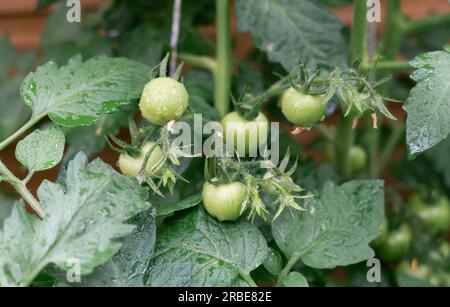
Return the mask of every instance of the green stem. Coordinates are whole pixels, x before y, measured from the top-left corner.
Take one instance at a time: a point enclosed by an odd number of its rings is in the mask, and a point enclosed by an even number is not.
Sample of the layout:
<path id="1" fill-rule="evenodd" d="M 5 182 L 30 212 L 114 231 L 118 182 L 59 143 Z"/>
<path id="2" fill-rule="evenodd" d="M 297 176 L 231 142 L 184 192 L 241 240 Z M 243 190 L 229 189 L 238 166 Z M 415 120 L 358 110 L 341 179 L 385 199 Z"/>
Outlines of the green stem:
<path id="1" fill-rule="evenodd" d="M 242 272 L 239 273 L 241 274 L 239 274 L 242 279 L 246 281 L 250 286 L 251 284 L 251 287 L 258 287 L 258 286 L 255 281 L 254 281 L 250 275 Z"/>
<path id="2" fill-rule="evenodd" d="M 450 26 L 450 13 L 445 14 L 437 15 L 426 17 L 421 19 L 410 21 L 406 23 L 405 31 L 409 33 L 412 33 L 425 30 L 429 28 L 432 28 L 440 26 Z"/>
<path id="3" fill-rule="evenodd" d="M 327 141 L 332 142 L 334 145 L 335 141 L 335 136 L 334 132 L 325 125 L 324 124 L 320 124 L 315 127 L 315 128 L 321 135 L 327 139 Z"/>
<path id="4" fill-rule="evenodd" d="M 354 2 L 354 12 L 351 39 L 351 54 L 350 65 L 361 59 L 363 66 L 367 60 L 367 11 L 368 9 L 366 1 L 356 0 Z M 350 116 L 345 117 L 342 113 L 337 133 L 337 141 L 335 146 L 337 167 L 344 179 L 351 175 L 351 171 L 349 153 L 354 140 L 354 135 L 352 127 L 353 125 L 353 118 Z"/>
<path id="5" fill-rule="evenodd" d="M 291 271 L 294 266 L 300 259 L 303 254 L 304 253 L 294 253 L 286 265 L 278 276 L 277 282 L 277 286 L 281 286 L 282 281 L 286 278 Z"/>
<path id="6" fill-rule="evenodd" d="M 6 179 L 4 180 L 10 183 L 10 184 L 17 192 L 30 206 L 38 216 L 42 219 L 44 219 L 45 215 L 39 203 L 27 188 L 25 184 L 18 178 L 0 161 L 0 172 Z"/>
<path id="7" fill-rule="evenodd" d="M 401 10 L 401 0 L 391 0 L 387 2 L 387 14 L 386 35 L 384 39 L 384 47 L 383 54 L 386 61 L 394 61 L 399 50 L 400 50 L 403 37 L 405 33 L 406 23 L 405 18 Z M 379 173 L 377 163 L 378 165 L 378 155 L 380 139 L 380 126 L 379 129 L 374 129 L 368 121 L 368 138 L 369 168 L 369 173 L 371 178 L 377 178 Z M 380 70 L 377 78 L 382 79 L 389 75 L 389 70 Z M 381 95 L 387 96 L 388 86 L 384 86 L 379 89 Z"/>
<path id="8" fill-rule="evenodd" d="M 359 60 L 364 64 L 367 59 L 367 5 L 366 1 L 358 0 L 354 0 L 354 15 L 352 28 L 351 41 L 351 54 L 350 65 Z"/>
<path id="9" fill-rule="evenodd" d="M 388 0 L 387 3 L 387 17 L 386 30 L 387 28 L 386 35 L 384 41 L 384 49 L 383 54 L 386 60 L 392 60 L 396 58 L 397 53 L 400 49 L 406 27 L 406 23 L 405 18 L 401 10 L 401 0 Z"/>
<path id="10" fill-rule="evenodd" d="M 216 47 L 217 53 L 216 57 L 217 65 L 215 72 L 215 105 L 218 112 L 221 117 L 227 113 L 229 109 L 229 98 L 231 81 L 232 65 L 231 31 L 230 18 L 230 0 L 216 0 L 216 22 L 217 38 Z"/>
<path id="11" fill-rule="evenodd" d="M 22 126 L 22 127 L 9 137 L 0 143 L 0 152 L 16 140 L 35 125 L 36 124 L 43 118 L 47 115 L 45 114 L 40 114 L 42 115 L 32 117 L 29 121 Z"/>
<path id="12" fill-rule="evenodd" d="M 377 63 L 377 71 L 384 74 L 387 74 L 391 72 L 400 71 L 404 71 L 411 70 L 412 68 L 408 61 L 401 61 L 391 60 L 389 61 L 381 61 Z M 368 72 L 372 67 L 372 65 L 366 65 L 362 67 L 362 68 L 364 72 Z"/>
<path id="13" fill-rule="evenodd" d="M 378 150 L 379 146 L 380 134 L 379 130 L 374 128 L 372 122 L 368 120 L 366 124 L 367 128 L 368 151 L 369 161 L 369 172 L 370 178 L 377 178 L 377 160 Z"/>
<path id="14" fill-rule="evenodd" d="M 400 122 L 400 123 L 392 125 L 392 131 L 382 153 L 381 154 L 378 162 L 375 166 L 375 177 L 378 177 L 382 171 L 384 167 L 388 162 L 391 157 L 392 152 L 393 153 L 404 134 L 406 126 L 404 122 Z"/>
<path id="15" fill-rule="evenodd" d="M 353 118 L 350 116 L 345 117 L 342 113 L 341 116 L 337 132 L 337 135 L 335 147 L 336 148 L 337 168 L 343 178 L 346 179 L 351 176 L 351 167 L 349 153 L 354 141 L 354 135 L 352 127 L 353 125 Z"/>
<path id="16" fill-rule="evenodd" d="M 216 61 L 213 58 L 205 56 L 200 56 L 189 54 L 183 53 L 178 55 L 178 58 L 182 61 L 193 66 L 194 66 L 208 70 L 213 73 L 215 73 L 217 65 Z"/>

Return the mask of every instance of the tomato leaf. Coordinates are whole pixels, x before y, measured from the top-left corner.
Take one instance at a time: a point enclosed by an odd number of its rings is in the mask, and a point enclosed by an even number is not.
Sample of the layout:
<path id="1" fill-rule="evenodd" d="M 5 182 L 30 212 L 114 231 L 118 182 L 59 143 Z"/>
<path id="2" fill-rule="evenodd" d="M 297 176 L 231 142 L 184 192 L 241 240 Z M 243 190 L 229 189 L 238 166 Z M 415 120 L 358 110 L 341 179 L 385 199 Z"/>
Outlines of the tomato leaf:
<path id="1" fill-rule="evenodd" d="M 66 127 L 64 130 L 68 147 L 64 157 L 63 162 L 71 161 L 78 152 L 82 151 L 89 157 L 90 157 L 101 151 L 105 148 L 106 142 L 105 136 L 116 135 L 122 127 L 128 127 L 130 116 L 135 113 L 135 109 L 137 109 L 137 104 L 131 104 L 126 106 L 118 112 L 111 114 L 102 114 L 94 124 L 90 126 Z"/>
<path id="2" fill-rule="evenodd" d="M 445 51 L 437 51 L 420 55 L 409 63 L 418 70 L 410 77 L 418 83 L 412 90 L 404 106 L 405 111 L 408 113 L 406 139 L 411 155 L 416 155 L 436 145 L 448 136 L 450 132 L 450 125 L 448 119 L 450 115 L 450 81 L 448 77 L 450 74 L 450 53 Z"/>
<path id="3" fill-rule="evenodd" d="M 66 66 L 59 67 L 56 63 L 51 61 L 42 66 L 38 67 L 37 71 L 28 75 L 22 84 L 21 95 L 26 104 L 32 108 L 34 117 L 42 117 L 47 115 L 57 124 L 71 127 L 81 125 L 89 125 L 96 121 L 101 113 L 110 113 L 116 111 L 121 105 L 128 104 L 130 100 L 139 98 L 146 82 L 149 78 L 150 71 L 147 66 L 127 59 L 102 57 L 93 58 L 83 63 L 80 57 L 70 59 Z"/>
<path id="4" fill-rule="evenodd" d="M 153 67 L 159 63 L 163 50 L 164 43 L 168 38 L 156 29 L 154 29 L 149 23 L 138 27 L 129 33 L 125 33 L 121 39 L 121 43 L 118 51 L 120 56 L 122 56 L 141 62 Z"/>
<path id="5" fill-rule="evenodd" d="M 11 213 L 15 201 L 13 198 L 9 197 L 6 195 L 1 191 L 0 192 L 0 227 L 2 227 L 4 221 Z"/>
<path id="6" fill-rule="evenodd" d="M 37 274 L 49 264 L 53 263 L 63 270 L 67 270 L 71 268 L 69 261 L 75 260 L 80 262 L 81 274 L 89 274 L 96 267 L 106 262 L 120 249 L 121 245 L 116 239 L 129 235 L 135 227 L 123 222 L 142 211 L 149 209 L 150 205 L 146 200 L 148 196 L 148 190 L 140 187 L 134 180 L 118 174 L 111 167 L 100 160 L 96 160 L 88 164 L 87 158 L 81 153 L 69 164 L 64 185 L 45 181 L 38 190 L 38 195 L 46 215 L 45 219 L 41 221 L 28 213 L 22 203 L 17 203 L 12 214 L 4 223 L 3 231 L 0 232 L 0 285 L 29 285 Z"/>
<path id="7" fill-rule="evenodd" d="M 263 264 L 264 268 L 270 273 L 273 275 L 277 275 L 282 271 L 283 267 L 283 261 L 282 257 L 278 251 L 274 249 L 269 247 L 268 250 L 268 254 L 266 259 Z"/>
<path id="8" fill-rule="evenodd" d="M 155 203 L 156 208 L 157 216 L 164 216 L 169 215 L 175 212 L 193 207 L 197 205 L 202 201 L 202 197 L 200 193 L 185 198 L 179 201 L 172 203 L 167 203 L 167 201 L 161 201 L 157 203 Z"/>
<path id="9" fill-rule="evenodd" d="M 346 43 L 341 32 L 343 27 L 338 18 L 321 5 L 312 1 L 302 0 L 236 0 L 236 10 L 239 29 L 244 32 L 248 30 L 252 33 L 255 45 L 268 54 L 269 60 L 280 63 L 288 72 L 298 65 L 300 61 L 310 68 L 321 66 L 332 66 L 345 67 L 347 59 Z"/>
<path id="10" fill-rule="evenodd" d="M 18 143 L 16 149 L 16 156 L 17 160 L 31 172 L 35 172 L 50 169 L 57 165 L 61 160 L 63 155 L 65 142 L 64 134 L 60 128 L 52 126 L 44 130 L 36 130 Z"/>
<path id="11" fill-rule="evenodd" d="M 240 274 L 248 274 L 264 262 L 267 254 L 267 245 L 265 239 L 255 226 L 245 221 L 234 223 L 222 223 L 207 214 L 203 208 L 196 208 L 184 214 L 168 221 L 157 238 L 155 253 L 149 268 L 147 285 L 152 286 L 232 286 L 238 284 L 247 284 L 240 278 Z"/>
<path id="12" fill-rule="evenodd" d="M 303 275 L 298 272 L 294 271 L 295 272 L 292 272 L 285 278 L 281 281 L 281 285 L 284 287 L 309 287 L 308 283 L 306 279 Z"/>
<path id="13" fill-rule="evenodd" d="M 379 181 L 353 181 L 337 186 L 330 182 L 325 184 L 320 194 L 314 198 L 306 199 L 303 206 L 307 211 L 303 212 L 297 211 L 283 213 L 272 225 L 272 230 L 275 241 L 288 258 L 299 258 L 306 266 L 322 269 L 343 266 L 359 262 L 374 256 L 373 250 L 369 247 L 369 243 L 379 235 L 380 231 L 379 226 L 383 223 L 384 213 L 384 200 L 383 183 Z"/>
<path id="14" fill-rule="evenodd" d="M 153 253 L 156 236 L 156 229 L 152 212 L 146 212 L 142 213 L 131 221 L 136 227 L 133 233 L 123 240 L 123 244 L 121 250 L 109 261 L 95 269 L 93 273 L 82 278 L 80 284 L 75 284 L 76 286 L 89 287 L 140 287 L 144 286 L 144 274 L 148 266 Z"/>

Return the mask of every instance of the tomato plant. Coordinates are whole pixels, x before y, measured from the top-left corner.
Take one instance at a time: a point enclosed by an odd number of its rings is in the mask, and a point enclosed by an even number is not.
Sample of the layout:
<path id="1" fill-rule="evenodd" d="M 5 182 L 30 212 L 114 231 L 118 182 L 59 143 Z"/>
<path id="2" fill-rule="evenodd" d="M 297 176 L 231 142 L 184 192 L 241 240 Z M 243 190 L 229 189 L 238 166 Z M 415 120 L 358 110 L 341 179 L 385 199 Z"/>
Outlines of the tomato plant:
<path id="1" fill-rule="evenodd" d="M 376 27 L 372 24 L 373 8 L 364 1 L 295 0 L 173 0 L 112 0 L 92 10 L 82 10 L 82 22 L 67 22 L 68 8 L 62 0 L 38 0 L 37 11 L 54 5 L 54 9 L 35 13 L 50 14 L 39 44 L 26 52 L 19 52 L 7 36 L 0 36 L 0 277 L 0 286 L 125 286 L 129 287 L 186 286 L 232 287 L 259 286 L 296 287 L 319 286 L 450 286 L 450 252 L 448 236 L 450 224 L 449 101 L 450 49 L 450 5 L 439 11 L 429 9 L 434 1 L 423 1 L 422 17 L 407 16 L 400 0 L 381 1 L 385 21 Z"/>

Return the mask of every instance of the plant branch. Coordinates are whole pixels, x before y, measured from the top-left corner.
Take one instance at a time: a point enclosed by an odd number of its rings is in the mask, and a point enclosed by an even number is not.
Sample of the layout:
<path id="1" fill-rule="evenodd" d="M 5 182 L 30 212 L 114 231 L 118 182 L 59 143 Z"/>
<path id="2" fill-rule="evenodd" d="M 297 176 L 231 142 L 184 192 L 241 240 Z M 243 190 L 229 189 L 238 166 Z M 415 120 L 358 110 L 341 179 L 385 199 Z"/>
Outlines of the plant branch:
<path id="1" fill-rule="evenodd" d="M 281 286 L 282 281 L 286 278 L 291 271 L 293 267 L 300 259 L 303 254 L 304 253 L 294 253 L 291 257 L 286 265 L 278 276 L 277 282 L 277 286 Z"/>
<path id="2" fill-rule="evenodd" d="M 28 130 L 30 129 L 36 124 L 43 118 L 47 115 L 45 114 L 41 114 L 43 115 L 33 117 L 18 130 L 9 137 L 0 143 L 0 152 L 16 140 L 21 136 Z"/>
<path id="3" fill-rule="evenodd" d="M 360 60 L 364 64 L 367 60 L 367 39 L 368 35 L 367 22 L 367 11 L 368 9 L 366 1 L 354 0 L 354 12 L 351 38 L 351 54 L 350 65 Z M 343 113 L 341 116 L 339 126 L 337 132 L 337 140 L 335 147 L 337 167 L 342 176 L 346 179 L 351 173 L 349 153 L 354 141 L 353 124 L 353 118 L 350 116 L 345 117 Z"/>
<path id="4" fill-rule="evenodd" d="M 351 54 L 350 65 L 359 60 L 364 64 L 367 59 L 367 5 L 366 1 L 356 0 L 354 2 L 354 12 L 352 29 L 351 40 Z"/>
<path id="5" fill-rule="evenodd" d="M 391 0 L 387 2 L 387 18 L 386 29 L 387 29 L 385 38 L 384 39 L 384 47 L 383 54 L 386 60 L 394 60 L 401 45 L 406 26 L 405 16 L 403 14 L 401 10 L 401 0 Z"/>
<path id="6" fill-rule="evenodd" d="M 250 275 L 242 272 L 239 273 L 239 274 L 241 278 L 247 282 L 247 283 L 253 287 L 258 287 L 258 286 L 255 281 L 254 281 Z"/>
<path id="7" fill-rule="evenodd" d="M 386 63 L 394 63 L 397 54 L 400 49 L 405 32 L 406 23 L 405 18 L 401 9 L 401 0 L 391 0 L 387 2 L 387 14 L 386 35 L 384 38 L 384 46 L 383 55 Z M 367 126 L 369 135 L 368 136 L 369 172 L 371 178 L 375 178 L 379 175 L 378 168 L 378 157 L 380 134 L 380 129 L 374 129 L 368 121 Z M 388 76 L 391 70 L 387 69 L 380 69 L 378 76 L 380 80 Z M 386 96 L 388 88 L 387 86 L 380 87 L 380 94 Z"/>
<path id="8" fill-rule="evenodd" d="M 213 58 L 205 56 L 200 56 L 184 53 L 180 53 L 178 57 L 179 57 L 179 59 L 190 65 L 198 67 L 204 69 L 208 70 L 214 74 L 215 74 L 216 69 L 217 65 L 216 61 Z"/>
<path id="9" fill-rule="evenodd" d="M 229 111 L 229 98 L 231 81 L 232 65 L 231 30 L 230 20 L 231 0 L 216 0 L 216 31 L 217 29 L 216 48 L 217 52 L 216 56 L 217 66 L 215 70 L 215 105 L 220 117 L 224 116 Z"/>
<path id="10" fill-rule="evenodd" d="M 420 19 L 407 22 L 405 27 L 405 31 L 409 33 L 414 33 L 420 31 L 439 26 L 450 26 L 450 13 L 445 13 L 447 14 L 436 15 L 430 16 Z"/>
<path id="11" fill-rule="evenodd" d="M 397 145 L 402 138 L 404 134 L 406 127 L 404 122 L 400 122 L 392 125 L 392 131 L 386 144 L 383 151 L 380 156 L 378 163 L 376 163 L 375 172 L 374 176 L 378 177 L 382 171 L 384 167 L 388 162 Z"/>
<path id="12" fill-rule="evenodd" d="M 353 118 L 350 116 L 345 117 L 344 114 L 341 114 L 340 120 L 337 132 L 336 145 L 335 143 L 336 154 L 337 168 L 341 175 L 344 179 L 348 178 L 351 174 L 351 163 L 349 155 L 350 149 L 352 147 L 354 139 L 353 126 Z"/>
<path id="13" fill-rule="evenodd" d="M 376 64 L 377 66 L 377 71 L 381 73 L 386 74 L 390 72 L 411 70 L 412 68 L 408 61 L 404 61 L 389 60 L 387 61 L 381 61 Z M 363 65 L 362 68 L 363 72 L 367 72 L 371 70 L 371 65 Z"/>
<path id="14" fill-rule="evenodd" d="M 4 180 L 8 182 L 17 192 L 30 206 L 38 216 L 42 219 L 44 219 L 45 215 L 39 203 L 36 199 L 30 192 L 27 188 L 25 184 L 18 178 L 0 161 L 0 172 L 6 179 Z"/>

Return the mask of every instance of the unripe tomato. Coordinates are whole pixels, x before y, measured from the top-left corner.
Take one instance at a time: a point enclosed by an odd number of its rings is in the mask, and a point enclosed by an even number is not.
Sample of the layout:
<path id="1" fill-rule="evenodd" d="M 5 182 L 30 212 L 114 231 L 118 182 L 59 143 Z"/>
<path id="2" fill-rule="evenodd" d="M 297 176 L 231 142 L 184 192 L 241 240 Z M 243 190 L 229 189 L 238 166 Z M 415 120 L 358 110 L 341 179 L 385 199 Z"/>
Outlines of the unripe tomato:
<path id="1" fill-rule="evenodd" d="M 365 169 L 367 164 L 367 156 L 365 151 L 362 147 L 358 146 L 352 146 L 349 151 L 349 155 L 352 171 L 356 173 L 361 171 Z"/>
<path id="2" fill-rule="evenodd" d="M 384 261 L 391 262 L 396 262 L 401 260 L 408 255 L 411 247 L 412 241 L 412 232 L 410 228 L 407 224 L 402 224 L 398 229 L 391 231 L 388 235 L 385 240 L 378 249 L 377 255 Z"/>
<path id="3" fill-rule="evenodd" d="M 146 154 L 150 151 L 155 144 L 154 142 L 147 142 L 142 148 L 139 155 L 135 157 L 125 154 L 121 154 L 119 158 L 118 164 L 119 168 L 123 175 L 133 177 L 137 175 L 141 169 L 145 159 Z M 151 174 L 155 174 L 158 170 L 152 170 L 161 158 L 163 154 L 161 148 L 158 146 L 153 149 L 146 166 L 146 171 Z"/>
<path id="4" fill-rule="evenodd" d="M 183 84 L 171 78 L 161 77 L 152 80 L 146 85 L 142 94 L 139 106 L 143 117 L 151 123 L 155 125 L 162 126 L 169 122 L 171 120 L 178 120 L 188 107 L 189 97 L 187 90 Z"/>
<path id="5" fill-rule="evenodd" d="M 208 182 L 206 182 L 203 187 L 202 194 L 203 203 L 206 210 L 210 215 L 216 218 L 220 221 L 234 221 L 240 217 L 245 194 L 246 186 L 239 182 L 227 184 L 214 185 Z"/>
<path id="6" fill-rule="evenodd" d="M 445 232 L 449 229 L 450 225 L 450 206 L 448 201 L 445 197 L 441 197 L 437 202 L 433 203 L 427 203 L 422 200 L 420 196 L 416 193 L 409 199 L 408 203 L 411 210 L 423 223 L 431 227 L 436 231 L 441 232 Z"/>
<path id="7" fill-rule="evenodd" d="M 233 140 L 234 148 L 239 149 L 238 147 L 239 141 L 242 141 L 245 146 L 245 152 L 248 153 L 250 149 L 250 144 L 256 144 L 256 150 L 258 150 L 261 142 L 261 146 L 264 146 L 267 142 L 269 123 L 265 115 L 260 112 L 256 118 L 252 120 L 247 120 L 237 112 L 230 112 L 221 121 L 225 142 L 230 145 Z M 241 151 L 240 154 L 244 154 Z"/>
<path id="8" fill-rule="evenodd" d="M 291 87 L 287 90 L 286 90 L 281 98 L 281 109 L 283 114 L 292 124 L 306 128 L 310 128 L 320 121 L 324 119 L 327 106 L 327 102 L 323 100 L 323 96 L 318 96 L 306 95 Z"/>

